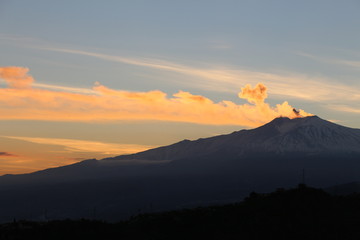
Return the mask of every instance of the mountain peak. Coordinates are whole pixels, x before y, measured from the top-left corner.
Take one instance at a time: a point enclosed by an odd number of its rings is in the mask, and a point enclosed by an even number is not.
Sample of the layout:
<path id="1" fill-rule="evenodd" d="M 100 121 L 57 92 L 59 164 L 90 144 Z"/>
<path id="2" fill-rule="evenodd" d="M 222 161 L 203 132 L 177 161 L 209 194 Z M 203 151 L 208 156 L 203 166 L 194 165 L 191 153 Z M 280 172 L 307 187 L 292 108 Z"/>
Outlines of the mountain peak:
<path id="1" fill-rule="evenodd" d="M 259 145 L 265 145 L 269 148 L 270 144 L 277 152 L 289 152 L 293 151 L 304 152 L 339 151 L 352 152 L 360 152 L 360 129 L 354 129 L 339 125 L 326 120 L 322 119 L 317 116 L 311 116 L 307 117 L 290 119 L 286 117 L 282 117 L 276 118 L 270 122 L 256 129 L 259 134 L 257 138 L 261 138 L 263 143 Z M 266 139 L 260 136 L 267 135 Z"/>
<path id="2" fill-rule="evenodd" d="M 220 159 L 237 157 L 252 153 L 273 153 L 278 154 L 295 152 L 298 153 L 309 153 L 350 152 L 360 152 L 360 130 L 346 127 L 333 123 L 315 116 L 290 119 L 286 117 L 279 117 L 264 125 L 254 129 L 237 131 L 230 134 L 198 139 L 193 141 L 185 140 L 171 145 L 148 150 L 140 153 L 115 157 L 113 160 L 171 161 L 181 159 L 191 159 L 195 158 L 212 159 L 216 158 Z"/>
<path id="3" fill-rule="evenodd" d="M 275 118 L 271 121 L 268 123 L 281 124 L 288 122 L 295 122 L 299 123 L 301 122 L 316 121 L 320 120 L 325 121 L 327 120 L 324 120 L 315 115 L 312 116 L 303 117 L 299 117 L 291 119 L 288 117 L 284 117 L 282 116 Z"/>
<path id="4" fill-rule="evenodd" d="M 280 133 L 285 133 L 302 126 L 313 126 L 317 128 L 318 128 L 325 125 L 337 125 L 322 119 L 315 115 L 314 116 L 302 117 L 291 119 L 287 117 L 279 117 L 264 125 L 261 127 L 273 128 L 277 129 Z"/>

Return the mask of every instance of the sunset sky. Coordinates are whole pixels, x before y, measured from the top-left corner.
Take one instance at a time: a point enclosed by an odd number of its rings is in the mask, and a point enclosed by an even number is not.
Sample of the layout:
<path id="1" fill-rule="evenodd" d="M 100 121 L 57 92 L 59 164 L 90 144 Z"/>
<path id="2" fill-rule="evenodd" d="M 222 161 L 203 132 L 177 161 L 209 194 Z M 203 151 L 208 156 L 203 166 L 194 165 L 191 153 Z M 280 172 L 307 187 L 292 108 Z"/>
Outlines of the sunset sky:
<path id="1" fill-rule="evenodd" d="M 196 139 L 259 126 L 279 116 L 297 117 L 293 107 L 303 116 L 314 114 L 322 118 L 350 127 L 360 128 L 360 1 L 279 1 L 155 1 L 115 1 L 65 0 L 61 1 L 35 0 L 0 0 L 0 174 L 32 172 L 36 170 L 64 165 L 90 158 L 102 158 L 141 151 L 153 147 L 170 144 L 185 139 Z"/>

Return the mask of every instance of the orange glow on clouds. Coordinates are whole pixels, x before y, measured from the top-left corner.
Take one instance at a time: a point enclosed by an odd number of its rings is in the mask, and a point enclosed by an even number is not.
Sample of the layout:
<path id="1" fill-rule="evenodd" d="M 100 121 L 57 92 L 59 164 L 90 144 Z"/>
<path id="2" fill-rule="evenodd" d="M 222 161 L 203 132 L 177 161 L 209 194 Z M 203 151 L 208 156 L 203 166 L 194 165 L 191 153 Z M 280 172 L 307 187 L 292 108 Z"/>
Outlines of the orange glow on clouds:
<path id="1" fill-rule="evenodd" d="M 9 86 L 11 88 L 25 88 L 30 87 L 31 83 L 35 82 L 34 81 L 34 79 L 26 73 L 30 70 L 28 68 L 18 67 L 3 67 L 5 68 L 0 68 L 0 78 L 3 78 Z"/>
<path id="2" fill-rule="evenodd" d="M 64 152 L 71 153 L 75 152 L 92 153 L 100 153 L 106 155 L 118 155 L 135 153 L 147 150 L 155 146 L 147 146 L 135 144 L 123 144 L 109 143 L 94 141 L 82 140 L 70 139 L 48 138 L 21 137 L 15 136 L 2 136 L 2 137 L 19 140 L 40 144 L 64 146 Z M 0 154 L 1 157 L 1 151 Z"/>
<path id="3" fill-rule="evenodd" d="M 57 167 L 75 163 L 85 159 L 94 158 L 100 159 L 112 156 L 135 153 L 137 152 L 144 151 L 155 146 L 132 144 L 125 144 L 73 139 L 53 138 L 25 137 L 17 136 L 0 136 L 1 139 L 2 149 L 8 149 L 8 152 L 0 152 L 0 175 L 5 174 L 16 174 L 32 172 L 43 169 Z"/>
<path id="4" fill-rule="evenodd" d="M 278 116 L 284 116 L 292 118 L 297 117 L 292 108 L 287 101 L 272 107 L 264 101 L 267 97 L 267 88 L 259 82 L 253 89 L 249 84 L 242 88 L 239 97 L 247 100 L 249 104 L 239 105 L 230 101 L 223 101 L 216 103 L 206 97 L 192 94 L 188 92 L 180 91 L 169 98 L 166 93 L 158 90 L 146 92 L 134 92 L 114 90 L 97 83 L 93 88 L 94 93 L 79 93 L 49 90 L 33 87 L 34 79 L 27 74 L 28 69 L 20 67 L 2 67 L 0 71 L 0 78 L 4 79 L 9 87 L 0 89 L 0 106 L 1 114 L 0 119 L 18 119 L 60 121 L 105 121 L 128 120 L 153 120 L 187 122 L 201 124 L 254 126 L 258 126 L 267 122 Z M 300 116 L 306 116 L 311 115 L 300 109 Z"/>

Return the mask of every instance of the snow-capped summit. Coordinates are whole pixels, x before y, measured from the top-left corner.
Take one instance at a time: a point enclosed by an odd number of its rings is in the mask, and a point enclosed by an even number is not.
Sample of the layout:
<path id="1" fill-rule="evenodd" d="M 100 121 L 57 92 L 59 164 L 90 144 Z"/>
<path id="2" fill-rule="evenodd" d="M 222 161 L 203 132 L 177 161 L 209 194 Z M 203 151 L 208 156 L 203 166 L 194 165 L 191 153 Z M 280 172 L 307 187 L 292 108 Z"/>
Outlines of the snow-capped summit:
<path id="1" fill-rule="evenodd" d="M 360 152 L 360 130 L 346 127 L 324 120 L 316 116 L 310 116 L 310 117 L 290 119 L 281 117 L 275 119 L 269 123 L 263 126 L 253 130 L 254 131 L 261 132 L 260 135 L 267 136 L 267 138 L 262 138 L 263 142 L 262 143 L 258 143 L 262 150 L 269 151 L 273 150 L 279 152 L 290 152 L 294 151 L 301 152 L 320 152 L 324 151 L 337 152 Z M 268 132 L 272 134 L 264 134 L 264 132 Z"/>
<path id="2" fill-rule="evenodd" d="M 135 154 L 119 156 L 111 159 L 114 160 L 130 160 L 169 161 L 188 158 L 211 158 L 223 156 L 234 157 L 238 157 L 256 153 L 273 153 L 278 154 L 295 152 L 300 153 L 317 154 L 333 152 L 340 152 L 348 153 L 355 152 L 360 153 L 360 129 L 354 129 L 342 126 L 322 119 L 316 116 L 309 117 L 290 119 L 286 117 L 279 117 L 264 125 L 255 129 L 238 131 L 230 134 L 200 139 L 192 141 L 186 140 L 167 146 L 149 150 Z"/>

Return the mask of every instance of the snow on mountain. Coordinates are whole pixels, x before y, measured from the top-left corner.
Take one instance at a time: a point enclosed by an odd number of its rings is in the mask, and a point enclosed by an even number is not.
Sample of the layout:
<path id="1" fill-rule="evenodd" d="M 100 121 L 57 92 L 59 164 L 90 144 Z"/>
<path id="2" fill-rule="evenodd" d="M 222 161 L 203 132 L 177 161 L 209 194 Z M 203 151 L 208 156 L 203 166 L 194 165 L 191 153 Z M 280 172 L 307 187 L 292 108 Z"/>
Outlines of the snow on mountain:
<path id="1" fill-rule="evenodd" d="M 265 140 L 261 145 L 264 150 L 280 152 L 307 152 L 311 153 L 332 152 L 360 152 L 360 129 L 354 129 L 338 125 L 322 119 L 316 116 L 311 116 L 311 117 L 291 119 L 285 118 L 278 118 L 260 128 L 271 129 L 272 132 L 276 128 L 277 133 Z"/>
<path id="2" fill-rule="evenodd" d="M 252 153 L 278 153 L 276 154 L 296 152 L 314 154 L 318 153 L 341 152 L 348 153 L 355 152 L 360 153 L 360 129 L 354 129 L 342 126 L 322 119 L 316 116 L 291 119 L 284 117 L 277 118 L 270 122 L 262 126 L 255 129 L 238 131 L 230 134 L 195 140 L 196 141 L 185 140 L 172 145 L 153 149 L 138 153 L 129 155 L 124 155 L 104 160 L 105 161 L 125 160 L 162 161 L 172 161 L 172 160 L 220 155 L 227 155 L 240 156 Z"/>

